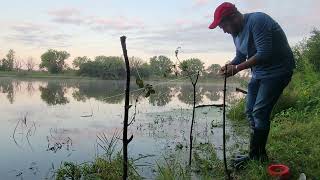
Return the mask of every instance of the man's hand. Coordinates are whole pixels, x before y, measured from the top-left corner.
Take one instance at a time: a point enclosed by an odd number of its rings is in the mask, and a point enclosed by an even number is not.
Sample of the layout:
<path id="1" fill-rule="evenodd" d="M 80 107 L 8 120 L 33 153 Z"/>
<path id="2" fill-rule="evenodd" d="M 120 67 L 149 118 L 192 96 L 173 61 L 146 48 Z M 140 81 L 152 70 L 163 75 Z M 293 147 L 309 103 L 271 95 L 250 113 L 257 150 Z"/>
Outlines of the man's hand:
<path id="1" fill-rule="evenodd" d="M 236 66 L 234 65 L 228 64 L 226 65 L 222 67 L 221 68 L 219 72 L 220 75 L 225 75 L 226 73 L 227 77 L 233 76 L 239 72 L 236 68 Z M 226 72 L 226 67 L 227 65 L 227 70 Z"/>

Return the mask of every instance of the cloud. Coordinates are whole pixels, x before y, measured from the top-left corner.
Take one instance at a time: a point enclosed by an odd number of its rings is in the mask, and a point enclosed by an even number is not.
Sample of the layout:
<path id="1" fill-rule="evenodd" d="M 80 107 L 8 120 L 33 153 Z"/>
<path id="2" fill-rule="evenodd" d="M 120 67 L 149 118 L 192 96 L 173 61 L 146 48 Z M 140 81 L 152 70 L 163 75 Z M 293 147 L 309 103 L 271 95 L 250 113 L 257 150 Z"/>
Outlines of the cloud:
<path id="1" fill-rule="evenodd" d="M 194 0 L 194 6 L 203 6 L 207 5 L 210 1 L 211 0 Z"/>
<path id="2" fill-rule="evenodd" d="M 127 30 L 131 30 L 142 29 L 145 27 L 143 21 L 139 19 L 135 18 L 131 19 L 121 16 L 120 17 L 110 18 L 92 18 L 92 22 L 91 20 L 90 23 L 93 29 L 101 31 L 112 31 Z"/>
<path id="3" fill-rule="evenodd" d="M 136 32 L 132 34 L 135 48 L 142 50 L 149 53 L 164 54 L 168 54 L 173 53 L 176 47 L 181 46 L 185 53 L 200 53 L 219 52 L 217 51 L 226 52 L 233 52 L 234 46 L 231 37 L 222 34 L 217 30 L 209 30 L 207 27 L 209 23 L 203 22 L 191 22 L 182 26 L 178 26 L 175 24 L 165 26 L 165 28 L 158 28 L 143 30 L 145 31 Z"/>
<path id="4" fill-rule="evenodd" d="M 60 9 L 49 11 L 48 13 L 55 16 L 62 16 L 67 17 L 71 16 L 78 15 L 80 14 L 80 10 L 79 10 L 75 8 L 62 8 L 64 9 Z"/>
<path id="5" fill-rule="evenodd" d="M 72 24 L 77 25 L 86 24 L 86 19 L 83 18 L 82 19 L 80 10 L 73 8 L 63 8 L 65 9 L 60 9 L 49 11 L 48 14 L 54 18 L 52 20 L 57 23 L 66 24 Z"/>
<path id="6" fill-rule="evenodd" d="M 64 9 L 61 9 L 47 12 L 52 17 L 52 21 L 57 23 L 64 24 L 77 25 L 85 27 L 88 27 L 94 30 L 100 31 L 126 31 L 144 28 L 144 24 L 142 20 L 138 18 L 129 18 L 121 16 L 111 17 L 106 17 L 88 16 L 84 15 L 80 10 L 73 8 L 68 8 Z"/>
<path id="7" fill-rule="evenodd" d="M 95 31 L 112 33 L 110 34 L 114 37 L 126 34 L 131 39 L 134 44 L 133 49 L 141 50 L 146 53 L 155 54 L 169 54 L 173 52 L 177 46 L 183 46 L 183 50 L 188 53 L 204 53 L 220 51 L 226 52 L 227 51 L 233 52 L 234 47 L 232 42 L 231 37 L 222 35 L 218 30 L 210 31 L 208 27 L 210 19 L 204 18 L 195 20 L 184 18 L 177 18 L 174 22 L 155 26 L 146 26 L 144 22 L 140 19 L 135 17 L 130 17 L 130 18 L 122 16 L 114 17 L 105 17 L 89 16 L 85 15 L 78 10 L 73 8 L 63 9 L 48 12 L 54 22 L 64 24 L 77 25 L 81 27 L 89 28 Z M 212 1 L 209 0 L 197 0 L 194 4 L 203 6 Z"/>
<path id="8" fill-rule="evenodd" d="M 49 48 L 58 47 L 66 47 L 70 46 L 70 44 L 69 40 L 71 39 L 71 35 L 60 33 L 52 32 L 50 27 L 48 26 L 38 24 L 30 23 L 20 23 L 19 25 L 15 25 L 11 26 L 12 33 L 8 35 L 5 36 L 5 39 L 9 41 L 14 41 L 22 43 L 26 45 L 29 45 L 37 47 L 45 47 Z"/>

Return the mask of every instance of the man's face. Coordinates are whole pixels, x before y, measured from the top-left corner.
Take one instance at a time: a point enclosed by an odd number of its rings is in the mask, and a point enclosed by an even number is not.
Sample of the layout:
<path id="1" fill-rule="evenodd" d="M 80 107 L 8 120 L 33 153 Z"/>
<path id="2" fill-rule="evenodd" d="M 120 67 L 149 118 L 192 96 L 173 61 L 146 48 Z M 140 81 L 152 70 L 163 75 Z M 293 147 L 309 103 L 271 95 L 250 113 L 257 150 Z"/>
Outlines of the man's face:
<path id="1" fill-rule="evenodd" d="M 238 18 L 236 14 L 233 14 L 229 16 L 224 18 L 223 19 L 220 23 L 219 26 L 224 32 L 225 33 L 226 33 L 236 36 L 241 30 L 241 25 L 240 18 Z"/>

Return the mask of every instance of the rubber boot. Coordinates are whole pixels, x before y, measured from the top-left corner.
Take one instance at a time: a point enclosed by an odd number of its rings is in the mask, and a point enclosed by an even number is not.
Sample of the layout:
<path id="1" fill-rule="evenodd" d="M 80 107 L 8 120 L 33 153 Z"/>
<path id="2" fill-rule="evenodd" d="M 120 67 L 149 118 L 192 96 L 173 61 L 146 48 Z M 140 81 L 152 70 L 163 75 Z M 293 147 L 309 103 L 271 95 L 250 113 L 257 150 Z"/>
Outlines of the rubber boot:
<path id="1" fill-rule="evenodd" d="M 254 129 L 250 135 L 250 143 L 249 156 L 241 155 L 236 156 L 234 160 L 233 158 L 232 165 L 235 169 L 243 169 L 249 160 L 257 160 L 261 162 L 264 162 L 268 160 L 268 158 L 265 147 L 266 147 L 267 140 L 269 132 L 269 130 L 260 130 Z"/>
<path id="2" fill-rule="evenodd" d="M 257 133 L 260 139 L 259 140 L 259 155 L 258 159 L 260 162 L 264 162 L 268 161 L 268 156 L 266 150 L 266 146 L 269 133 L 269 129 L 265 130 L 257 130 Z"/>

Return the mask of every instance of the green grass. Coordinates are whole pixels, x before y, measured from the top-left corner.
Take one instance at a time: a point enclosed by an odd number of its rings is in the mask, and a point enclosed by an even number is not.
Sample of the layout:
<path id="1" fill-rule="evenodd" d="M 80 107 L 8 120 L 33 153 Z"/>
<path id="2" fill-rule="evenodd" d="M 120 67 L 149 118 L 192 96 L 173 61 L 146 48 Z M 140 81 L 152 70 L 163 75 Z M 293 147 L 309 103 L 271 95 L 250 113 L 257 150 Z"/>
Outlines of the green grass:
<path id="1" fill-rule="evenodd" d="M 82 179 L 89 180 L 122 180 L 122 156 L 118 152 L 115 157 L 111 161 L 107 158 L 101 157 L 96 158 L 93 162 L 87 163 L 83 163 L 78 165 L 72 162 L 66 162 L 57 170 L 56 175 L 56 180 L 60 180 L 71 179 L 78 180 Z M 129 179 L 138 180 L 142 179 L 136 171 L 131 160 L 129 163 Z"/>
<path id="2" fill-rule="evenodd" d="M 224 167 L 222 162 L 218 158 L 216 154 L 216 150 L 212 144 L 204 143 L 206 144 L 196 144 L 193 151 L 193 155 L 192 164 L 190 168 L 185 161 L 183 164 L 183 159 L 181 159 L 179 155 L 173 155 L 167 158 L 165 158 L 165 162 L 161 164 L 158 164 L 157 169 L 156 168 L 157 173 L 156 180 L 185 180 L 200 179 L 204 180 L 219 179 L 223 179 L 224 175 Z"/>
<path id="3" fill-rule="evenodd" d="M 187 167 L 183 166 L 176 158 L 165 159 L 165 160 L 164 164 L 157 164 L 157 170 L 156 168 L 157 173 L 156 180 L 183 180 L 188 179 L 190 180 L 191 178 L 190 172 Z"/>
<path id="4" fill-rule="evenodd" d="M 319 131 L 320 127 L 320 84 L 318 81 L 319 76 L 315 73 L 309 72 L 308 74 L 296 73 L 291 82 L 276 105 L 272 113 L 272 120 L 270 133 L 268 141 L 267 150 L 271 161 L 264 164 L 261 164 L 257 162 L 250 162 L 245 170 L 232 173 L 235 179 L 270 179 L 267 173 L 267 166 L 272 163 L 279 163 L 287 165 L 290 169 L 293 179 L 298 179 L 300 173 L 305 173 L 308 179 L 316 179 L 320 177 L 320 135 Z M 228 116 L 234 124 L 242 122 L 246 122 L 244 114 L 244 100 L 241 100 L 230 109 Z"/>
<path id="5" fill-rule="evenodd" d="M 312 72 L 304 73 L 298 72 L 295 73 L 291 82 L 282 95 L 273 110 L 271 118 L 271 128 L 267 146 L 269 161 L 262 164 L 256 161 L 250 161 L 244 170 L 236 171 L 233 170 L 231 174 L 233 179 L 250 180 L 272 179 L 267 172 L 267 167 L 271 164 L 277 164 L 279 163 L 287 165 L 290 169 L 292 179 L 298 179 L 301 173 L 305 173 L 308 179 L 316 179 L 320 178 L 320 93 L 320 89 L 319 74 Z M 189 177 L 180 176 L 182 172 L 191 171 L 191 177 L 196 177 L 202 179 L 224 179 L 223 163 L 220 159 L 216 158 L 215 151 L 209 147 L 213 145 L 203 146 L 198 146 L 193 156 L 193 167 L 191 168 L 182 166 L 177 163 L 173 165 L 164 164 L 158 176 L 170 179 L 193 179 Z M 230 119 L 233 126 L 239 136 L 243 137 L 249 133 L 244 131 L 244 126 L 248 126 L 244 110 L 246 101 L 242 99 L 235 102 L 229 109 L 227 117 Z M 232 153 L 232 149 L 227 150 Z"/>

